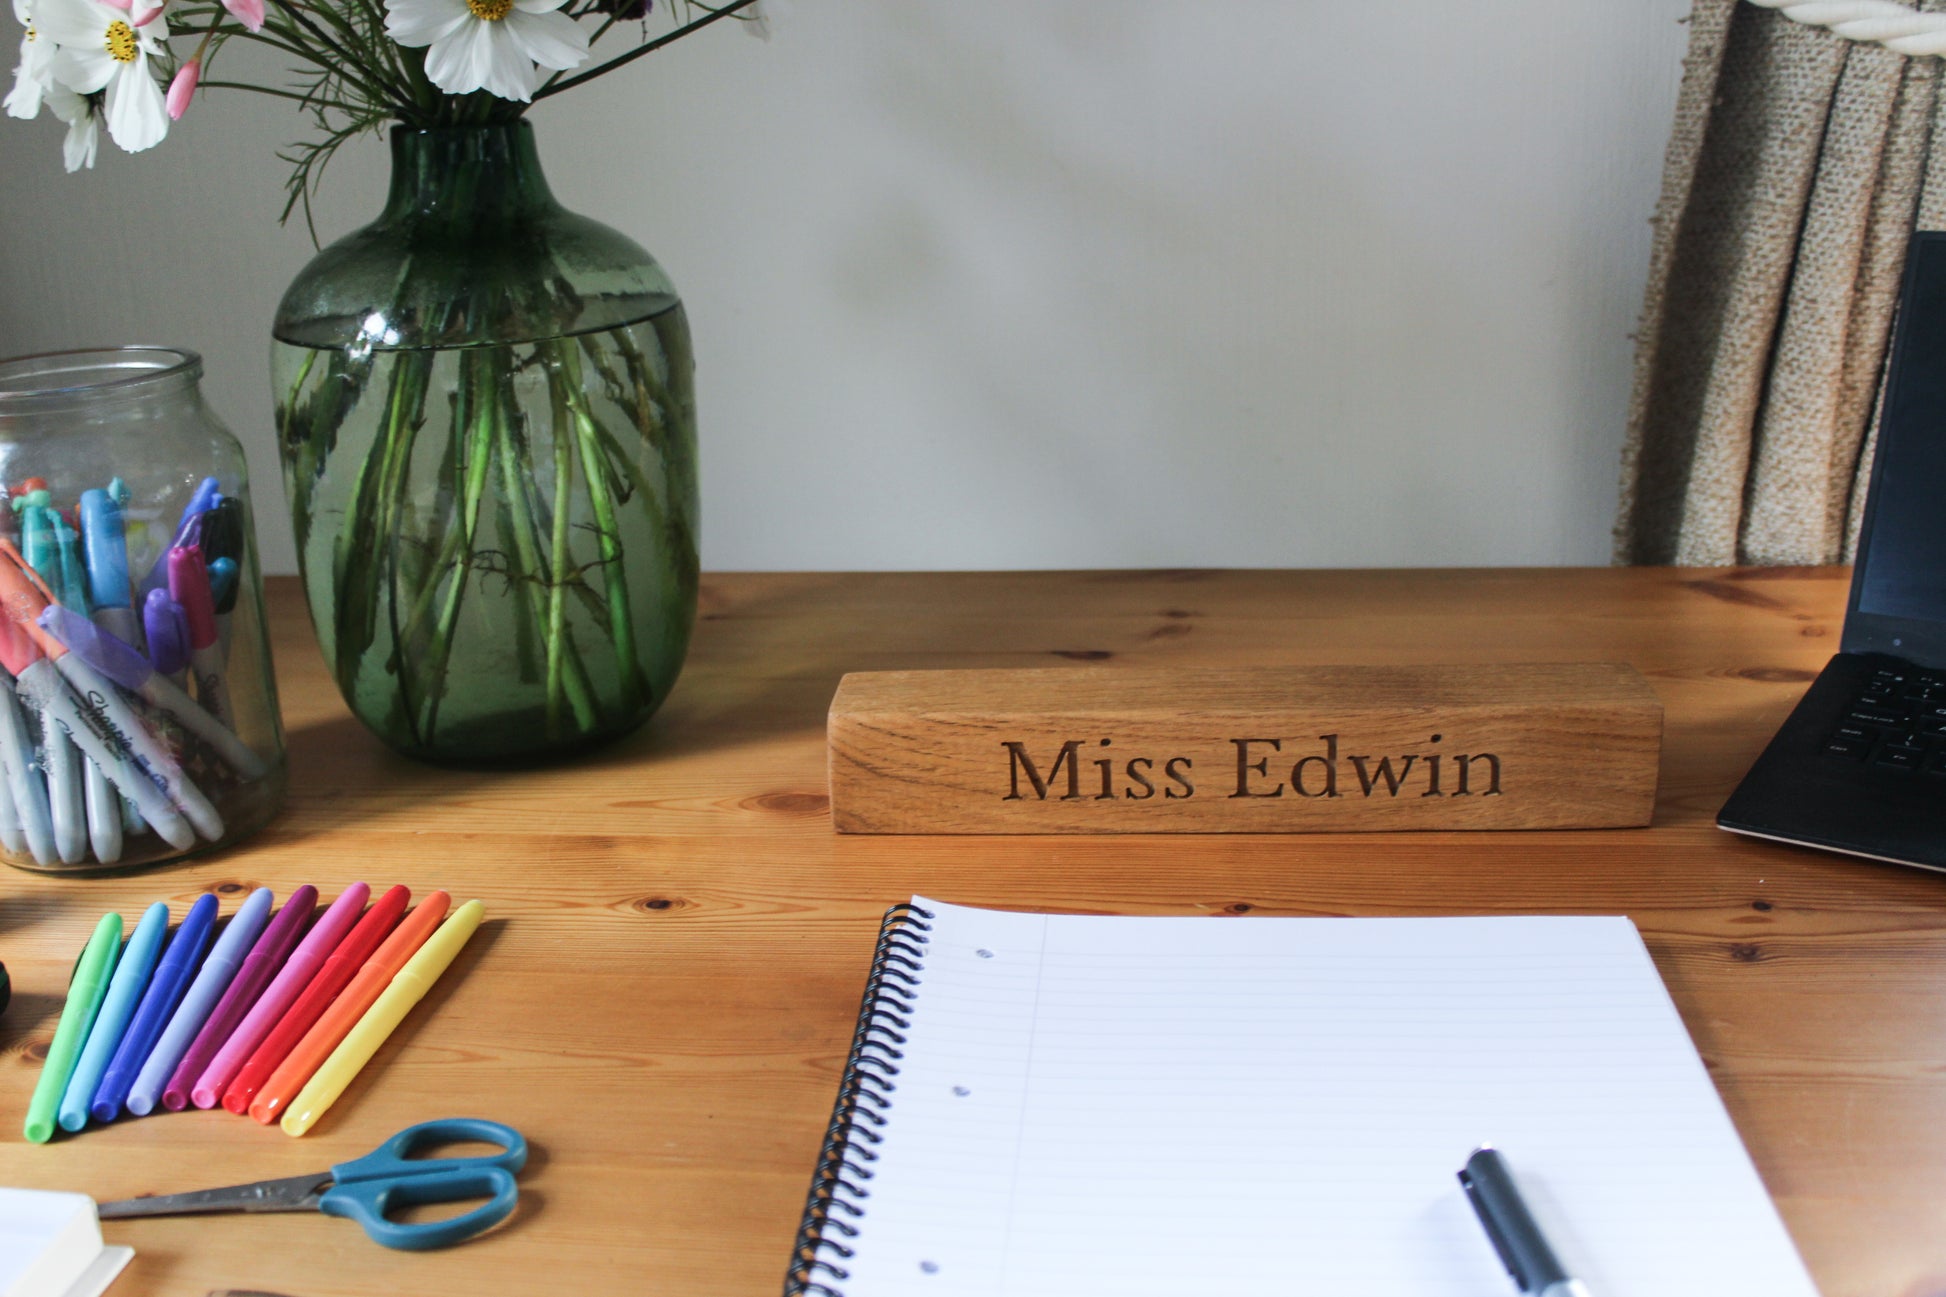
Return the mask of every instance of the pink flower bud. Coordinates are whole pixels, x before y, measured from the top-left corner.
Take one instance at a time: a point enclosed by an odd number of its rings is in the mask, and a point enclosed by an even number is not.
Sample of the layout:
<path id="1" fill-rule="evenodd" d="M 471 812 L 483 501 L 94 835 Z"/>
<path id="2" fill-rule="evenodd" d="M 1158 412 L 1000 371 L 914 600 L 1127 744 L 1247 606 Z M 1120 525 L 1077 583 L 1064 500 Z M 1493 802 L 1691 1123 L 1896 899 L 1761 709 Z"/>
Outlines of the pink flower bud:
<path id="1" fill-rule="evenodd" d="M 247 29 L 252 32 L 260 31 L 264 23 L 265 13 L 264 0 L 222 0 L 224 9 L 244 24 Z"/>
<path id="2" fill-rule="evenodd" d="M 200 79 L 200 61 L 192 59 L 180 68 L 169 85 L 165 98 L 165 108 L 171 120 L 180 120 L 186 111 Z"/>

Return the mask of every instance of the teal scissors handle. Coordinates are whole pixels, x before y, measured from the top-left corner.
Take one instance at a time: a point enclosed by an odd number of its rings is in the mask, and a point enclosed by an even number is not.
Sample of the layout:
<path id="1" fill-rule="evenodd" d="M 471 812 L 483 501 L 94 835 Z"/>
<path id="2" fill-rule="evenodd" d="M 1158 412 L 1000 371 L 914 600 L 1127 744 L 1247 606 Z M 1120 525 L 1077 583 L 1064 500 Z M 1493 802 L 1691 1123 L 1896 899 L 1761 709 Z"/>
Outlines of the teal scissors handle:
<path id="1" fill-rule="evenodd" d="M 425 1250 L 453 1245 L 495 1226 L 512 1212 L 518 1197 L 516 1174 L 524 1166 L 528 1146 L 519 1132 L 504 1124 L 473 1118 L 449 1118 L 419 1124 L 397 1133 L 369 1155 L 332 1167 L 333 1185 L 317 1200 L 320 1211 L 356 1221 L 376 1243 L 400 1250 Z M 473 1210 L 442 1221 L 403 1223 L 387 1219 L 389 1212 L 404 1206 L 469 1200 L 481 1197 L 489 1199 Z M 410 1155 L 423 1147 L 473 1140 L 502 1146 L 497 1154 L 457 1158 L 415 1158 Z"/>

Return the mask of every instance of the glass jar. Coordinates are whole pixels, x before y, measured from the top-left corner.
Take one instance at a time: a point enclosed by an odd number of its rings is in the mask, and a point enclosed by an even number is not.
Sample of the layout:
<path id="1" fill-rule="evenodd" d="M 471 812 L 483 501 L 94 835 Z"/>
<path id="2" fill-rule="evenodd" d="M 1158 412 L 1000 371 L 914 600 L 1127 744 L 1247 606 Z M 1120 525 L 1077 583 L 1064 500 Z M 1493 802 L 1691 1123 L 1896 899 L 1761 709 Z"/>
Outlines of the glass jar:
<path id="1" fill-rule="evenodd" d="M 149 865 L 230 844 L 264 826 L 281 802 L 286 770 L 243 453 L 202 400 L 200 356 L 157 346 L 41 354 L 0 363 L 0 667 L 0 858 L 25 869 L 71 872 Z"/>

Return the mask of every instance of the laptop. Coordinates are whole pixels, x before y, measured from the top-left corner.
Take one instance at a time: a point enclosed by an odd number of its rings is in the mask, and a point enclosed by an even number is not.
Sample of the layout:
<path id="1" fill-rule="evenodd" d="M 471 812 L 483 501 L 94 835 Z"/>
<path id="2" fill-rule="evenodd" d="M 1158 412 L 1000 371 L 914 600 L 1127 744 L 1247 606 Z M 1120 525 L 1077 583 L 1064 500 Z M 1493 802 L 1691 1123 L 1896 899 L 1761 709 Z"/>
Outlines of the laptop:
<path id="1" fill-rule="evenodd" d="M 1878 437 L 1839 653 L 1827 665 L 1717 816 L 1721 829 L 1946 872 L 1946 231 L 1915 234 L 1909 253 Z"/>

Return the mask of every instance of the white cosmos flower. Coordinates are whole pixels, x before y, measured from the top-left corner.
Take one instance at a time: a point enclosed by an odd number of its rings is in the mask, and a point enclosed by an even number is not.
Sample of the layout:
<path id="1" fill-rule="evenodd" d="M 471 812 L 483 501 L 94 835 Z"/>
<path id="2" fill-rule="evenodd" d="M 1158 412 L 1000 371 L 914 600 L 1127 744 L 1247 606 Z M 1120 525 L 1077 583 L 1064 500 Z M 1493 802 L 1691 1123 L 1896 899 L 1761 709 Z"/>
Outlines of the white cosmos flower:
<path id="1" fill-rule="evenodd" d="M 162 91 L 150 70 L 148 59 L 162 51 L 151 29 L 131 27 L 130 14 L 95 0 L 35 0 L 34 9 L 38 32 L 58 45 L 52 68 L 54 80 L 82 96 L 105 90 L 105 120 L 110 137 L 125 151 L 138 152 L 154 146 L 166 136 L 168 124 Z"/>
<path id="2" fill-rule="evenodd" d="M 24 0 L 14 0 L 14 13 L 24 30 L 20 48 L 20 60 L 15 70 L 14 84 L 4 100 L 5 111 L 11 116 L 22 119 L 32 119 L 37 115 L 45 92 L 52 79 L 51 69 L 55 52 L 54 42 L 39 33 L 34 23 L 31 6 Z"/>
<path id="3" fill-rule="evenodd" d="M 68 124 L 68 130 L 64 140 L 64 159 L 66 170 L 71 173 L 94 165 L 98 149 L 100 120 L 93 104 L 85 97 L 56 82 L 50 85 L 46 92 L 47 106 L 54 115 Z"/>
<path id="4" fill-rule="evenodd" d="M 440 89 L 454 95 L 484 89 L 503 99 L 528 102 L 541 82 L 538 66 L 560 71 L 580 65 L 588 56 L 586 34 L 566 15 L 556 12 L 566 0 L 386 0 L 386 34 L 405 47 L 428 47 L 425 68 L 428 78 Z"/>

